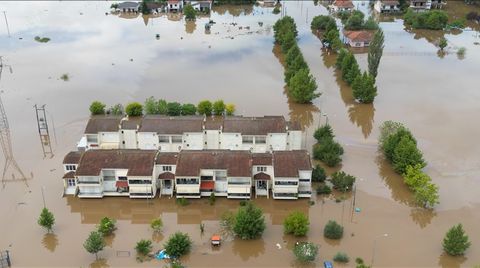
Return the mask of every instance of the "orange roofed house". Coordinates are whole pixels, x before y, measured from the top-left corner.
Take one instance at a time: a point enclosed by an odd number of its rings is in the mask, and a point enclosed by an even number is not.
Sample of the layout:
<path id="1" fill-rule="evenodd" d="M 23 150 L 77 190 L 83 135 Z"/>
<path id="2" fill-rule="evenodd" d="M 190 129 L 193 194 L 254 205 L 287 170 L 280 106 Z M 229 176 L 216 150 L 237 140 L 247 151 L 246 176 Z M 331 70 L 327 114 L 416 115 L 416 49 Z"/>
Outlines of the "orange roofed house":
<path id="1" fill-rule="evenodd" d="M 353 11 L 354 7 L 353 2 L 350 0 L 336 0 L 328 7 L 334 12 L 341 12 L 346 11 L 348 12 Z"/>
<path id="2" fill-rule="evenodd" d="M 349 46 L 359 48 L 364 47 L 368 47 L 373 38 L 373 33 L 374 32 L 361 30 L 357 31 L 346 31 L 346 29 L 343 33 L 344 37 L 344 43 L 348 44 Z"/>

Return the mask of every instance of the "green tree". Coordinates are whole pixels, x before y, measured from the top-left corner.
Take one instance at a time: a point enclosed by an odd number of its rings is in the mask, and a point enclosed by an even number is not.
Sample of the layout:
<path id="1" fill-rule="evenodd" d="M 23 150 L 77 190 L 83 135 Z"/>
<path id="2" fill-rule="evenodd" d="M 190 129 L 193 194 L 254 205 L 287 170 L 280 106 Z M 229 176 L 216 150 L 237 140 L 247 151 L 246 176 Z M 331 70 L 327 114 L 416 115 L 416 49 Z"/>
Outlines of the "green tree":
<path id="1" fill-rule="evenodd" d="M 422 172 L 422 166 L 417 164 L 418 165 L 412 166 L 407 166 L 406 169 L 405 173 L 403 174 L 405 183 L 410 189 L 414 189 L 421 186 L 425 185 L 431 181 L 431 178 L 426 174 Z"/>
<path id="2" fill-rule="evenodd" d="M 149 254 L 151 251 L 153 246 L 152 245 L 152 241 L 148 240 L 141 239 L 143 240 L 138 241 L 135 247 L 135 249 L 138 255 L 139 254 L 144 255 L 144 256 Z"/>
<path id="3" fill-rule="evenodd" d="M 314 30 L 325 30 L 330 27 L 333 27 L 330 25 L 334 24 L 336 25 L 335 21 L 331 16 L 325 15 L 320 15 L 314 17 L 311 22 L 311 29 Z"/>
<path id="4" fill-rule="evenodd" d="M 147 2 L 148 4 L 149 0 L 142 0 L 140 7 L 140 9 L 142 13 L 142 14 L 146 15 L 150 14 L 150 10 L 147 5 Z"/>
<path id="5" fill-rule="evenodd" d="M 153 96 L 151 96 L 147 98 L 144 103 L 144 109 L 146 114 L 160 114 L 159 110 L 158 103 Z"/>
<path id="6" fill-rule="evenodd" d="M 104 103 L 97 101 L 93 101 L 95 102 L 92 102 L 89 109 L 92 116 L 93 115 L 105 114 L 105 109 L 106 105 Z"/>
<path id="7" fill-rule="evenodd" d="M 335 256 L 334 255 L 333 259 L 335 262 L 344 263 L 348 263 L 350 259 L 349 258 L 347 254 L 343 252 L 337 252 Z"/>
<path id="8" fill-rule="evenodd" d="M 263 213 L 261 209 L 255 206 L 251 202 L 247 202 L 247 204 L 239 208 L 235 218 L 235 223 L 233 227 L 234 233 L 239 237 L 244 240 L 248 240 L 255 239 L 261 236 L 266 227 L 264 218 Z"/>
<path id="9" fill-rule="evenodd" d="M 53 213 L 50 212 L 47 208 L 43 208 L 37 222 L 42 227 L 46 229 L 49 234 L 52 230 L 55 220 Z"/>
<path id="10" fill-rule="evenodd" d="M 329 186 L 325 184 L 322 184 L 317 187 L 316 191 L 318 195 L 323 194 L 327 194 L 325 195 L 331 194 L 332 190 Z"/>
<path id="11" fill-rule="evenodd" d="M 343 59 L 347 56 L 348 52 L 348 50 L 346 49 L 340 49 L 340 50 L 337 56 L 336 63 L 335 65 L 337 69 L 342 69 Z"/>
<path id="12" fill-rule="evenodd" d="M 301 52 L 297 44 L 295 44 L 290 48 L 286 54 L 285 60 L 286 64 L 286 66 L 290 66 L 298 56 L 299 55 L 301 55 Z"/>
<path id="13" fill-rule="evenodd" d="M 188 4 L 184 7 L 183 12 L 184 14 L 186 19 L 189 20 L 195 20 L 196 18 L 196 10 L 191 6 L 193 5 Z"/>
<path id="14" fill-rule="evenodd" d="M 364 22 L 363 29 L 370 30 L 374 30 L 379 29 L 379 25 L 378 24 L 373 17 L 374 16 L 371 16 Z"/>
<path id="15" fill-rule="evenodd" d="M 105 217 L 101 219 L 100 222 L 98 226 L 98 232 L 105 236 L 112 234 L 113 232 L 116 228 L 115 224 L 116 222 L 115 220 L 107 217 Z"/>
<path id="16" fill-rule="evenodd" d="M 90 254 L 95 254 L 96 258 L 97 260 L 98 258 L 98 252 L 100 252 L 105 246 L 105 242 L 103 237 L 99 232 L 93 231 L 86 240 L 83 245 L 87 252 L 92 253 Z"/>
<path id="17" fill-rule="evenodd" d="M 132 102 L 127 105 L 125 111 L 126 109 L 126 114 L 129 116 L 142 116 L 143 112 L 143 107 L 140 103 L 136 102 Z"/>
<path id="18" fill-rule="evenodd" d="M 356 258 L 355 262 L 356 264 L 356 268 L 371 268 L 371 266 L 366 265 L 363 260 L 362 258 Z"/>
<path id="19" fill-rule="evenodd" d="M 330 167 L 333 167 L 337 165 L 342 161 L 341 156 L 344 152 L 342 146 L 338 143 L 331 139 L 327 139 L 319 143 L 315 144 L 313 148 L 313 155 L 314 159 L 320 160 Z"/>
<path id="20" fill-rule="evenodd" d="M 292 234 L 295 236 L 305 236 L 307 233 L 309 229 L 309 221 L 306 215 L 303 213 L 299 211 L 295 211 L 291 213 L 285 218 L 285 219 L 283 223 L 284 227 L 284 232 L 287 234 Z"/>
<path id="21" fill-rule="evenodd" d="M 328 124 L 326 124 L 319 128 L 315 131 L 313 136 L 319 143 L 325 140 L 329 139 L 333 139 L 334 137 L 333 131 L 332 127 Z"/>
<path id="22" fill-rule="evenodd" d="M 235 111 L 235 105 L 231 103 L 227 104 L 226 104 L 225 108 L 226 110 L 226 114 L 229 116 L 230 116 L 234 115 Z"/>
<path id="23" fill-rule="evenodd" d="M 447 48 L 448 43 L 446 38 L 444 37 L 442 37 L 439 42 L 439 46 L 441 50 L 442 52 L 446 46 Z"/>
<path id="24" fill-rule="evenodd" d="M 225 105 L 223 100 L 218 100 L 213 103 L 213 111 L 215 115 L 223 115 L 223 114 L 225 110 Z"/>
<path id="25" fill-rule="evenodd" d="M 177 232 L 172 235 L 169 238 L 165 245 L 164 245 L 166 253 L 170 256 L 176 259 L 190 252 L 192 244 L 192 242 L 190 238 L 186 233 Z"/>
<path id="26" fill-rule="evenodd" d="M 395 149 L 396 149 L 399 143 L 402 138 L 408 139 L 411 140 L 416 146 L 416 141 L 415 139 L 409 130 L 405 128 L 400 128 L 394 133 L 388 136 L 384 141 L 382 145 L 382 148 L 386 157 L 389 161 L 393 163 L 394 162 L 393 158 Z"/>
<path id="27" fill-rule="evenodd" d="M 320 94 L 316 92 L 317 87 L 315 79 L 309 72 L 308 69 L 301 69 L 290 79 L 289 88 L 289 92 L 294 101 L 298 103 L 310 103 L 314 99 L 320 96 Z"/>
<path id="28" fill-rule="evenodd" d="M 359 11 L 354 11 L 350 17 L 347 20 L 345 24 L 345 29 L 350 30 L 360 30 L 363 28 L 364 22 L 364 14 Z"/>
<path id="29" fill-rule="evenodd" d="M 343 227 L 340 225 L 335 221 L 330 220 L 325 226 L 324 231 L 324 235 L 326 238 L 333 239 L 341 239 L 343 236 Z"/>
<path id="30" fill-rule="evenodd" d="M 382 30 L 378 29 L 375 34 L 372 41 L 369 46 L 368 55 L 368 64 L 369 74 L 375 78 L 376 78 L 378 73 L 378 69 L 382 55 L 383 55 L 384 41 L 384 35 Z"/>
<path id="31" fill-rule="evenodd" d="M 114 115 L 123 115 L 124 113 L 124 109 L 122 105 L 123 104 L 115 104 L 115 105 L 109 108 L 108 113 Z"/>
<path id="32" fill-rule="evenodd" d="M 184 115 L 195 115 L 197 110 L 196 106 L 194 104 L 186 103 L 188 104 L 183 104 L 181 107 L 181 114 Z"/>
<path id="33" fill-rule="evenodd" d="M 308 69 L 308 66 L 304 59 L 302 54 L 298 54 L 296 58 L 288 65 L 287 66 L 285 70 L 285 82 L 288 84 L 290 80 L 299 70 L 304 69 Z"/>
<path id="34" fill-rule="evenodd" d="M 462 224 L 458 224 L 449 229 L 445 236 L 443 240 L 443 247 L 444 251 L 450 255 L 455 256 L 463 255 L 466 250 L 470 247 L 471 243 L 468 236 L 463 229 Z"/>
<path id="35" fill-rule="evenodd" d="M 170 102 L 167 104 L 167 108 L 168 112 L 167 112 L 169 116 L 177 116 L 181 115 L 182 111 L 182 105 L 180 103 L 176 102 Z"/>
<path id="36" fill-rule="evenodd" d="M 338 191 L 344 192 L 352 190 L 353 185 L 356 179 L 355 177 L 346 173 L 342 171 L 339 171 L 332 174 L 332 176 L 331 181 L 335 189 L 340 190 Z"/>
<path id="37" fill-rule="evenodd" d="M 156 218 L 151 221 L 150 226 L 154 231 L 155 232 L 161 232 L 161 231 L 163 227 L 163 222 L 161 218 Z"/>
<path id="38" fill-rule="evenodd" d="M 324 182 L 326 178 L 326 173 L 324 169 L 318 164 L 313 168 L 312 175 L 312 181 L 315 182 Z"/>
<path id="39" fill-rule="evenodd" d="M 412 166 L 419 165 L 423 167 L 427 164 L 425 162 L 423 159 L 423 155 L 421 151 L 417 148 L 416 144 L 413 140 L 408 137 L 404 136 L 400 140 L 396 147 L 395 147 L 392 159 L 394 169 L 397 173 L 401 174 L 405 173 L 407 166 Z"/>
<path id="40" fill-rule="evenodd" d="M 212 113 L 212 104 L 211 102 L 207 100 L 202 100 L 197 106 L 197 110 L 200 115 L 205 115 L 210 116 Z"/>
<path id="41" fill-rule="evenodd" d="M 293 249 L 293 252 L 297 260 L 304 263 L 311 262 L 315 261 L 315 259 L 318 253 L 318 246 L 310 242 L 300 242 L 296 243 Z"/>
<path id="42" fill-rule="evenodd" d="M 415 200 L 418 204 L 426 208 L 435 206 L 435 205 L 439 203 L 439 199 L 438 188 L 435 184 L 428 182 L 427 183 L 417 186 L 413 188 L 415 195 L 414 193 Z"/>
<path id="43" fill-rule="evenodd" d="M 377 88 L 375 85 L 375 81 L 374 77 L 365 72 L 364 71 L 363 75 L 358 75 L 354 80 L 352 84 L 352 92 L 355 99 L 362 103 L 371 103 L 375 100 L 374 99 L 377 94 Z"/>
<path id="44" fill-rule="evenodd" d="M 281 45 L 282 51 L 285 55 L 287 53 L 289 49 L 296 45 L 296 38 L 293 32 L 291 31 L 287 31 L 283 36 L 283 37 Z"/>
<path id="45" fill-rule="evenodd" d="M 352 64 L 350 69 L 349 70 L 346 75 L 345 80 L 349 85 L 351 85 L 357 77 L 361 75 L 361 72 L 358 64 L 355 59 L 355 61 Z"/>

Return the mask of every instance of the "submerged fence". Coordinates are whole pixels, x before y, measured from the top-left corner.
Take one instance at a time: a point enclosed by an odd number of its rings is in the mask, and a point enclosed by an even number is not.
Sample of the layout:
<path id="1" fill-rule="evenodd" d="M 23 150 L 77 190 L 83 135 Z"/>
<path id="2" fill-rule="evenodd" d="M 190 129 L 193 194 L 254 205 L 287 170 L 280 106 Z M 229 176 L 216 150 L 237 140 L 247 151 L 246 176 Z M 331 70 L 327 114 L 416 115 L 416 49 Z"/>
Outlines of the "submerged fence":
<path id="1" fill-rule="evenodd" d="M 12 267 L 11 266 L 11 262 L 9 254 L 9 253 L 8 249 L 7 251 L 0 251 L 0 268 Z"/>

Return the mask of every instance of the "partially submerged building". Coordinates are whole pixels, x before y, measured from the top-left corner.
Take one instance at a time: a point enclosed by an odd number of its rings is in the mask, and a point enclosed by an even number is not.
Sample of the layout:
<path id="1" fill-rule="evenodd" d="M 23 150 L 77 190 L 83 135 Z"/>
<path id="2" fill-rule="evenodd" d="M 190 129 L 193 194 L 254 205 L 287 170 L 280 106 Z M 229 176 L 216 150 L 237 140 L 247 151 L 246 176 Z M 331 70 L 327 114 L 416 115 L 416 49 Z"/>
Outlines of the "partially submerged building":
<path id="1" fill-rule="evenodd" d="M 400 6 L 400 4 L 398 0 L 377 0 L 374 5 L 374 10 L 379 13 L 386 14 L 393 13 L 397 13 L 401 11 Z"/>
<path id="2" fill-rule="evenodd" d="M 372 31 L 361 30 L 355 31 L 350 31 L 344 30 L 343 34 L 344 36 L 344 43 L 350 46 L 350 47 L 359 48 L 368 47 L 373 39 L 373 35 L 374 35 Z"/>
<path id="3" fill-rule="evenodd" d="M 350 12 L 354 10 L 354 5 L 352 1 L 350 0 L 335 0 L 329 7 L 332 12 Z"/>

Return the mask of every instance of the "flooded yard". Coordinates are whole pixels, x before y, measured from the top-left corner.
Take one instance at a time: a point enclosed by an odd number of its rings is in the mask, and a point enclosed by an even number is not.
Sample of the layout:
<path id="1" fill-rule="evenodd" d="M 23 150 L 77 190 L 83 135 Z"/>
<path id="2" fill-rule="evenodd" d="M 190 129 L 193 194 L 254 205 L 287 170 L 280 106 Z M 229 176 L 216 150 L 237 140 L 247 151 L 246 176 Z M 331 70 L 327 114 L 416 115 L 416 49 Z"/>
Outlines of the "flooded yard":
<path id="1" fill-rule="evenodd" d="M 12 72 L 4 68 L 0 83 L 1 96 L 8 120 L 14 159 L 28 180 L 19 180 L 20 172 L 11 164 L 5 174 L 6 183 L 0 188 L 0 250 L 9 249 L 14 266 L 100 267 L 117 266 L 164 266 L 164 262 L 154 260 L 142 263 L 136 261 L 135 244 L 139 239 L 153 239 L 155 250 L 162 249 L 168 235 L 180 230 L 188 233 L 194 241 L 192 252 L 181 260 L 187 267 L 285 267 L 298 266 L 291 250 L 297 239 L 283 233 L 283 220 L 291 211 L 298 210 L 309 214 L 310 231 L 305 239 L 320 244 L 319 255 L 314 265 L 319 267 L 339 251 L 345 251 L 351 258 L 360 257 L 373 266 L 418 267 L 470 267 L 480 264 L 480 148 L 475 140 L 480 136 L 480 97 L 478 71 L 480 60 L 480 28 L 451 33 L 407 30 L 400 18 L 382 18 L 380 25 L 385 34 L 385 47 L 377 78 L 378 95 L 372 105 L 355 103 L 350 89 L 334 69 L 335 57 L 322 49 L 321 42 L 310 30 L 310 21 L 315 15 L 328 13 L 325 7 L 309 1 L 287 1 L 282 8 L 296 20 L 300 47 L 322 94 L 312 105 L 300 105 L 289 101 L 284 89 L 284 71 L 273 43 L 273 25 L 280 16 L 272 14 L 273 9 L 253 6 L 215 6 L 210 17 L 201 17 L 194 22 L 187 22 L 177 15 L 143 17 L 110 14 L 109 2 L 1 2 L 0 6 L 9 25 L 0 20 L 0 51 L 4 64 L 11 66 Z M 267 228 L 261 239 L 252 241 L 227 239 L 219 249 L 211 249 L 209 237 L 220 230 L 219 219 L 223 212 L 237 209 L 240 202 L 219 198 L 213 207 L 205 199 L 192 201 L 190 205 L 183 207 L 176 205 L 173 199 L 133 200 L 126 198 L 106 198 L 99 200 L 87 200 L 62 196 L 62 157 L 75 147 L 83 132 L 89 116 L 88 107 L 93 100 L 100 100 L 109 105 L 134 101 L 143 102 L 149 95 L 173 101 L 197 103 L 204 99 L 220 99 L 236 104 L 238 115 L 281 115 L 301 121 L 307 136 L 306 148 L 310 150 L 313 143 L 313 131 L 328 120 L 345 150 L 341 169 L 357 177 L 356 195 L 348 194 L 343 202 L 334 201 L 341 195 L 313 197 L 314 205 L 309 205 L 308 200 L 284 201 L 258 198 L 253 201 L 262 208 L 266 216 Z M 413 132 L 428 163 L 426 171 L 440 188 L 440 204 L 432 211 L 420 209 L 414 205 L 412 194 L 377 150 L 378 126 L 387 119 L 402 122 Z M 106 216 L 117 219 L 118 229 L 108 242 L 98 261 L 84 250 L 83 243 L 100 219 Z M 454 258 L 443 254 L 441 243 L 446 231 L 456 223 L 462 223 L 472 243 L 465 256 Z M 38 132 L 34 104 L 45 105 L 50 126 L 53 155 L 44 154 Z M 57 218 L 54 234 L 46 235 L 36 222 L 44 202 Z M 323 226 L 331 218 L 345 226 L 344 238 L 338 242 L 323 238 Z M 162 235 L 153 235 L 148 222 L 161 216 L 165 226 Z M 441 57 L 435 44 L 442 35 L 448 40 L 447 54 Z M 449 1 L 447 12 L 480 9 Z M 357 53 L 356 57 L 362 69 L 367 70 L 367 53 Z M 208 34 L 203 26 L 211 19 L 215 22 Z M 459 57 L 455 52 L 461 47 L 466 47 L 465 57 Z M 34 40 L 35 36 L 51 38 L 44 44 Z M 359 9 L 367 11 L 369 6 L 358 1 Z M 205 234 L 200 234 L 199 223 L 205 223 Z M 6 161 L 3 153 L 0 162 Z"/>

